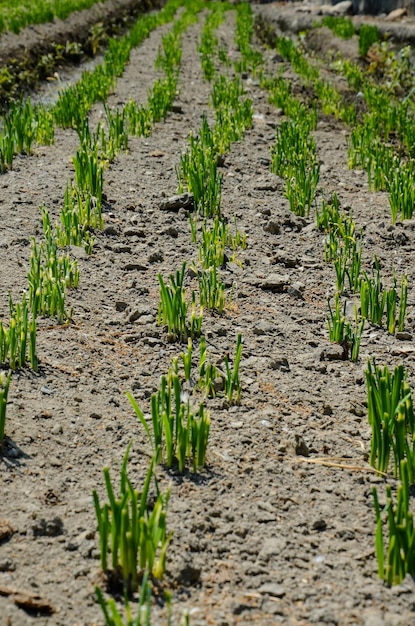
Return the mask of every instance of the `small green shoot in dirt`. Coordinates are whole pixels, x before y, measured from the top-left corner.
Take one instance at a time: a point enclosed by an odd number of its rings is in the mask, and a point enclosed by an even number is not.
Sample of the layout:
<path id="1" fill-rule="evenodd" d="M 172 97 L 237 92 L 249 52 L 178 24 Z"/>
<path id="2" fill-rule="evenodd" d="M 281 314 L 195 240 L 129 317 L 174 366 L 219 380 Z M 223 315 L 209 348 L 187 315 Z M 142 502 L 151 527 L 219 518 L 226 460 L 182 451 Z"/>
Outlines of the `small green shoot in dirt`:
<path id="1" fill-rule="evenodd" d="M 97 519 L 100 542 L 101 567 L 105 574 L 111 571 L 111 575 L 120 578 L 127 594 L 137 590 L 139 573 L 147 572 L 158 578 L 162 578 L 165 570 L 167 549 L 172 535 L 166 532 L 166 515 L 169 493 L 161 494 L 156 483 L 157 497 L 154 505 L 151 510 L 148 503 L 150 485 L 153 474 L 153 460 L 150 465 L 141 494 L 134 487 L 127 475 L 127 466 L 131 443 L 127 448 L 121 469 L 120 482 L 120 492 L 118 496 L 114 493 L 109 468 L 104 468 L 105 483 L 109 502 L 101 505 L 97 492 L 93 490 L 93 497 Z M 108 562 L 109 552 L 111 556 L 111 566 Z"/>

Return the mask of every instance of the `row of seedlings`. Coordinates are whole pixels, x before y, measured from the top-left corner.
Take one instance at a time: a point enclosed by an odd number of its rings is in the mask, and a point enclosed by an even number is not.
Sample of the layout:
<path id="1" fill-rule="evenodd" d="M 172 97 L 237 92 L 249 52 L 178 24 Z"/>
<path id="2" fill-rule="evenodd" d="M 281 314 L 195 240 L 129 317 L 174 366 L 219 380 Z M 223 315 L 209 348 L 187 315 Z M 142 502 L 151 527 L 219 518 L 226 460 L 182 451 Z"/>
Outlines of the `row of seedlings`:
<path id="1" fill-rule="evenodd" d="M 190 459 L 192 470 L 197 472 L 205 465 L 210 423 L 209 414 L 201 403 L 195 412 L 183 392 L 177 359 L 173 368 L 169 369 L 167 376 L 162 378 L 159 391 L 151 396 L 151 429 L 132 394 L 127 394 L 132 406 L 152 445 L 153 455 L 141 493 L 134 488 L 127 474 L 127 467 L 131 444 L 127 448 L 121 470 L 119 495 L 115 494 L 111 481 L 109 468 L 103 469 L 108 501 L 102 505 L 95 490 L 93 495 L 100 539 L 101 567 L 109 582 L 116 580 L 122 581 L 124 592 L 124 610 L 120 610 L 113 598 L 107 599 L 99 587 L 96 592 L 107 626 L 151 624 L 152 610 L 151 604 L 153 584 L 162 579 L 165 573 L 167 552 L 172 536 L 167 530 L 166 517 L 170 491 L 163 493 L 159 488 L 154 469 L 157 463 L 165 462 L 168 468 L 177 463 L 180 471 L 184 472 Z M 163 54 L 159 55 L 156 65 L 164 70 L 165 78 L 158 80 L 149 94 L 148 107 L 137 107 L 131 100 L 124 108 L 121 114 L 131 132 L 138 135 L 148 135 L 155 121 L 165 118 L 175 96 L 181 55 L 180 38 L 181 32 L 191 24 L 202 7 L 201 3 L 196 2 L 187 6 L 187 10 L 169 34 L 163 37 Z M 170 302 L 172 319 L 187 320 L 188 304 L 185 299 L 184 290 L 176 289 L 174 299 Z M 171 594 L 165 590 L 164 595 L 169 625 L 172 619 Z M 149 505 L 149 492 L 152 482 L 156 493 L 156 502 Z M 139 587 L 140 592 L 134 609 L 130 599 Z M 181 625 L 189 624 L 189 617 L 186 612 L 180 621 Z M 176 277 L 178 285 L 184 280 L 178 273 Z M 184 329 L 181 322 L 177 322 L 177 328 Z M 201 324 L 201 317 L 195 324 Z"/>
<path id="2" fill-rule="evenodd" d="M 386 365 L 381 369 L 374 360 L 367 362 L 366 381 L 368 403 L 368 419 L 372 432 L 370 456 L 370 463 L 380 474 L 386 476 L 392 465 L 393 476 L 399 480 L 395 500 L 390 486 L 386 486 L 386 503 L 381 505 L 377 490 L 373 488 L 376 523 L 376 551 L 379 577 L 389 585 L 400 583 L 407 574 L 415 575 L 415 533 L 412 513 L 410 509 L 410 486 L 415 482 L 415 424 L 412 395 L 403 366 L 399 366 L 391 373 Z M 375 259 L 372 277 L 361 271 L 362 234 L 356 235 L 356 227 L 352 217 L 340 211 L 338 198 L 334 193 L 329 202 L 322 200 L 321 211 L 316 210 L 317 228 L 325 233 L 325 260 L 334 262 L 336 273 L 336 292 L 334 312 L 329 304 L 328 326 L 330 339 L 348 347 L 353 361 L 358 359 L 360 340 L 365 320 L 382 327 L 386 317 L 386 327 L 391 334 L 404 329 L 407 303 L 407 276 L 403 277 L 398 298 L 396 275 L 392 289 L 384 289 L 380 277 L 379 261 Z M 323 96 L 322 109 L 349 123 L 355 121 L 354 111 L 342 104 L 340 94 L 331 86 L 323 89 L 318 73 L 296 49 L 292 41 L 285 38 L 279 45 L 279 51 L 292 61 L 301 75 L 313 78 L 317 93 Z M 303 106 L 292 97 L 289 84 L 280 77 L 263 79 L 262 85 L 271 90 L 270 101 L 284 108 L 287 115 L 301 119 L 297 112 Z M 355 327 L 346 321 L 345 308 L 341 306 L 340 299 L 345 290 L 346 277 L 351 293 L 360 293 L 360 322 L 355 305 Z M 394 129 L 389 119 L 399 119 L 402 130 L 404 118 L 406 126 L 409 118 L 400 111 L 398 115 L 392 105 L 382 111 L 382 105 L 372 103 L 371 120 L 373 133 L 380 120 L 379 115 L 387 115 L 390 124 L 385 126 L 389 134 Z M 280 130 L 277 134 L 277 149 L 273 151 L 280 172 L 285 159 L 299 145 L 295 140 L 284 142 Z M 302 154 L 311 150 L 303 137 Z M 383 172 L 379 164 L 379 173 L 375 177 L 375 188 L 379 189 L 378 178 Z M 359 132 L 366 127 L 362 126 L 353 133 L 352 145 Z M 360 44 L 366 55 L 369 45 L 366 41 Z M 402 134 L 403 142 L 408 147 L 408 136 Z M 385 147 L 381 157 L 388 163 Z M 410 216 L 402 210 L 402 218 Z M 383 92 L 378 90 L 378 101 Z M 334 106 L 329 110 L 330 100 Z M 383 98 L 382 103 L 390 102 Z"/>
<path id="3" fill-rule="evenodd" d="M 72 315 L 65 310 L 66 289 L 77 285 L 79 278 L 77 262 L 70 259 L 68 255 L 60 253 L 60 248 L 70 243 L 82 244 L 90 252 L 93 243 L 91 231 L 102 226 L 101 208 L 104 164 L 113 158 L 121 148 L 126 147 L 120 139 L 120 125 L 109 125 L 108 136 L 101 127 L 93 137 L 86 122 L 78 132 L 81 139 L 81 145 L 74 159 L 76 181 L 67 186 L 60 222 L 53 231 L 47 209 L 41 209 L 45 243 L 37 244 L 33 239 L 28 278 L 28 299 L 23 295 L 22 304 L 10 302 L 11 319 L 7 327 L 0 323 L 1 363 L 8 361 L 9 370 L 25 365 L 28 351 L 32 368 L 37 369 L 36 344 L 36 315 L 55 316 L 61 323 Z M 175 40 L 165 38 L 158 62 L 165 68 L 167 79 L 172 73 L 176 78 L 180 59 L 175 50 L 181 46 L 179 35 L 189 22 L 189 13 L 182 17 L 179 28 L 175 29 Z M 149 93 L 149 122 L 146 133 L 160 117 L 160 112 L 165 116 L 174 96 L 175 89 L 168 80 L 162 87 Z M 154 536 L 155 551 L 163 535 L 164 496 L 161 512 L 153 513 L 153 520 L 141 537 L 141 545 L 150 550 L 150 538 Z M 0 441 L 4 438 L 7 400 L 11 374 L 6 377 L 2 376 L 0 394 Z M 149 555 L 146 562 L 151 562 L 160 574 L 163 570 L 163 550 L 155 565 L 155 555 Z M 134 490 L 129 482 L 129 498 L 123 493 L 130 506 L 134 496 Z M 123 471 L 122 478 L 123 490 L 127 480 Z M 142 510 L 146 496 L 143 496 L 140 506 Z M 168 68 L 168 63 L 164 59 L 170 59 L 172 67 Z M 104 523 L 100 518 L 100 530 L 104 528 Z M 146 603 L 150 588 L 146 586 Z M 102 150 L 98 151 L 98 138 Z M 29 311 L 34 318 L 29 321 Z M 125 572 L 126 580 L 131 576 Z M 121 136 L 125 133 L 121 127 Z"/>
<path id="4" fill-rule="evenodd" d="M 12 168 L 15 154 L 32 154 L 34 144 L 43 145 L 53 145 L 56 126 L 81 129 L 91 107 L 97 101 L 105 102 L 115 86 L 116 80 L 122 73 L 129 60 L 131 50 L 141 44 L 155 28 L 171 21 L 181 4 L 181 0 L 169 0 L 161 11 L 143 16 L 135 24 L 126 35 L 120 38 L 113 38 L 109 40 L 103 63 L 98 65 L 91 71 L 84 71 L 79 82 L 60 91 L 57 102 L 52 106 L 40 104 L 33 106 L 30 99 L 20 100 L 12 105 L 2 119 L 0 137 L 0 173 L 4 173 Z"/>
<path id="5" fill-rule="evenodd" d="M 198 277 L 199 298 L 194 290 L 189 301 L 185 289 L 186 263 L 166 281 L 159 275 L 160 294 L 159 323 L 167 329 L 169 341 L 187 341 L 187 350 L 175 358 L 166 376 L 162 377 L 159 390 L 150 399 L 151 426 L 131 393 L 127 396 L 152 445 L 154 464 L 163 462 L 169 468 L 175 466 L 183 473 L 189 463 L 195 473 L 204 467 L 210 427 L 210 417 L 203 400 L 195 410 L 191 404 L 191 394 L 198 390 L 205 398 L 222 394 L 229 405 L 240 402 L 241 388 L 239 376 L 239 368 L 242 352 L 242 337 L 238 334 L 235 355 L 231 363 L 228 355 L 224 357 L 225 370 L 221 370 L 209 359 L 206 340 L 202 333 L 203 308 L 214 309 L 221 313 L 225 305 L 224 286 L 217 271 L 224 263 L 226 247 L 242 245 L 243 237 L 239 232 L 233 237 L 220 209 L 221 176 L 217 169 L 218 158 L 231 143 L 240 138 L 251 121 L 244 119 L 239 98 L 243 94 L 239 82 L 232 82 L 219 75 L 212 88 L 212 103 L 215 109 L 215 123 L 213 131 L 204 117 L 199 136 L 190 136 L 190 151 L 182 156 L 178 170 L 178 185 L 192 194 L 196 214 L 202 217 L 199 263 L 192 263 L 192 274 Z M 113 527 L 120 515 L 113 508 L 114 497 L 107 468 L 105 475 L 110 504 L 101 507 L 98 497 L 94 496 L 103 548 L 102 559 L 106 559 L 108 542 L 115 533 L 119 537 L 124 532 Z M 155 563 L 145 565 L 145 555 L 140 555 L 141 569 L 151 573 L 152 577 L 161 577 L 164 571 L 167 546 L 171 537 L 165 530 L 165 514 L 169 494 L 162 494 L 157 490 L 157 501 L 164 529 L 152 533 L 158 543 L 153 544 L 154 551 L 160 545 L 159 558 Z M 136 553 L 137 542 L 123 551 L 119 549 L 113 563 L 113 571 L 121 571 L 126 589 L 136 588 L 137 559 L 127 554 Z M 108 624 L 122 624 L 122 618 L 113 600 L 107 601 L 98 589 L 98 596 Z M 150 596 L 148 574 L 144 574 L 138 606 L 150 621 Z M 141 495 L 133 500 L 141 505 L 141 514 L 144 518 L 141 533 L 150 520 L 146 500 L 152 472 L 151 468 Z M 207 30 L 221 22 L 222 5 L 214 5 L 202 36 L 205 47 Z M 125 489 L 131 489 L 126 473 L 128 450 L 122 468 L 124 490 L 120 499 L 124 507 L 133 496 L 125 496 Z M 197 243 L 198 229 L 197 218 L 190 217 L 193 243 Z M 212 60 L 215 52 L 215 43 L 212 37 L 212 47 L 208 46 L 205 52 Z M 195 363 L 194 340 L 199 342 L 198 363 Z M 131 615 L 130 605 L 126 597 L 126 614 Z M 133 518 L 126 528 L 132 529 Z M 127 558 L 130 567 L 122 565 Z M 244 103 L 245 111 L 252 108 Z M 230 122 L 237 113 L 235 123 Z M 104 560 L 103 569 L 109 565 Z M 188 617 L 182 619 L 187 623 Z"/>

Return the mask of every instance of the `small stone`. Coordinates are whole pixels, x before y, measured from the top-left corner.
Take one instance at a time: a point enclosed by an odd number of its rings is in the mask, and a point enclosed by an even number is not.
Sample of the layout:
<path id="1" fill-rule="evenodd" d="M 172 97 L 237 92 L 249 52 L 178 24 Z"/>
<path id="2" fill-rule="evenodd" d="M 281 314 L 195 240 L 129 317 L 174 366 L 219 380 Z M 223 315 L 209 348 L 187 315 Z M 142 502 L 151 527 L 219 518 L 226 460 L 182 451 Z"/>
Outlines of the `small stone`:
<path id="1" fill-rule="evenodd" d="M 327 524 L 325 520 L 321 518 L 317 518 L 317 519 L 313 521 L 312 525 L 312 529 L 315 530 L 323 531 L 324 530 L 327 528 Z"/>
<path id="2" fill-rule="evenodd" d="M 15 571 L 16 569 L 16 565 L 12 558 L 8 558 L 7 557 L 0 560 L 0 572 L 8 572 Z"/>
<path id="3" fill-rule="evenodd" d="M 164 256 L 162 252 L 161 251 L 157 251 L 152 253 L 151 253 L 148 258 L 149 263 L 153 264 L 154 263 L 161 262 L 164 260 Z"/>
<path id="4" fill-rule="evenodd" d="M 182 193 L 184 194 L 175 195 L 161 201 L 159 205 L 160 210 L 165 211 L 169 211 L 178 212 L 181 208 L 190 209 L 194 209 L 194 201 L 193 194 L 187 193 Z"/>
<path id="5" fill-rule="evenodd" d="M 289 363 L 287 358 L 285 357 L 273 357 L 269 362 L 269 368 L 273 370 L 279 370 L 285 372 L 291 371 L 290 370 Z"/>
<path id="6" fill-rule="evenodd" d="M 179 233 L 178 229 L 176 227 L 172 226 L 170 226 L 163 232 L 167 235 L 172 237 L 173 238 L 177 238 Z"/>
<path id="7" fill-rule="evenodd" d="M 265 290 L 269 290 L 275 292 L 282 292 L 286 286 L 288 286 L 290 282 L 290 277 L 287 275 L 272 273 L 268 277 L 264 279 L 261 285 L 261 289 Z"/>
<path id="8" fill-rule="evenodd" d="M 118 229 L 114 226 L 113 225 L 109 225 L 105 227 L 103 231 L 104 235 L 109 236 L 117 236 L 119 233 Z"/>
<path id="9" fill-rule="evenodd" d="M 55 391 L 46 386 L 42 386 L 40 390 L 43 394 L 48 395 L 52 395 L 54 392 Z"/>
<path id="10" fill-rule="evenodd" d="M 188 586 L 193 585 L 199 581 L 202 571 L 200 567 L 192 561 L 191 562 L 190 557 L 182 557 L 174 564 L 174 570 L 173 574 L 175 579 L 182 584 Z"/>
<path id="11" fill-rule="evenodd" d="M 128 306 L 128 303 L 123 301 L 116 301 L 115 306 L 115 307 L 118 312 L 122 312 L 125 311 Z"/>
<path id="12" fill-rule="evenodd" d="M 266 594 L 273 597 L 282 598 L 286 593 L 286 592 L 283 586 L 279 584 L 275 583 L 264 583 L 258 590 L 258 592 L 262 594 Z"/>
<path id="13" fill-rule="evenodd" d="M 52 428 L 51 433 L 54 435 L 59 435 L 63 433 L 63 428 L 61 424 L 57 424 Z"/>
<path id="14" fill-rule="evenodd" d="M 90 418 L 100 420 L 98 419 L 102 419 L 102 414 L 94 412 L 93 411 L 90 415 Z"/>
<path id="15" fill-rule="evenodd" d="M 320 362 L 325 360 L 329 361 L 333 361 L 346 360 L 347 358 L 347 350 L 342 345 L 338 344 L 333 344 L 323 349 L 320 354 Z"/>
<path id="16" fill-rule="evenodd" d="M 288 294 L 298 299 L 303 299 L 303 294 L 305 289 L 305 285 L 302 283 L 297 281 L 288 288 Z"/>
<path id="17" fill-rule="evenodd" d="M 132 263 L 127 263 L 124 267 L 124 271 L 144 271 L 148 270 L 148 265 L 144 263 L 136 262 Z"/>
<path id="18" fill-rule="evenodd" d="M 139 319 L 140 317 L 145 316 L 152 315 L 152 311 L 151 310 L 148 306 L 144 305 L 141 306 L 135 307 L 134 307 L 128 310 L 126 315 L 126 319 L 128 323 L 133 323 Z"/>
<path id="19" fill-rule="evenodd" d="M 10 538 L 13 535 L 14 531 L 13 527 L 11 525 L 7 519 L 0 519 L 0 542 Z"/>
<path id="20" fill-rule="evenodd" d="M 137 228 L 126 228 L 123 232 L 124 236 L 130 237 L 145 238 L 145 234 L 144 230 Z"/>
<path id="21" fill-rule="evenodd" d="M 411 341 L 413 337 L 411 332 L 406 331 L 398 331 L 395 336 L 397 337 L 395 338 L 401 341 Z"/>
<path id="22" fill-rule="evenodd" d="M 274 331 L 275 327 L 273 324 L 269 322 L 264 320 L 261 320 L 257 322 L 253 328 L 253 333 L 256 335 L 263 335 L 271 333 Z"/>
<path id="23" fill-rule="evenodd" d="M 83 247 L 79 246 L 70 245 L 68 248 L 69 253 L 76 259 L 81 260 L 85 260 L 89 258 L 88 254 Z"/>
<path id="24" fill-rule="evenodd" d="M 386 16 L 385 20 L 388 21 L 397 21 L 401 19 L 407 15 L 407 8 L 403 7 L 404 8 L 398 8 L 393 10 Z"/>
<path id="25" fill-rule="evenodd" d="M 131 253 L 131 246 L 129 245 L 120 244 L 116 244 L 111 248 L 114 253 Z"/>
<path id="26" fill-rule="evenodd" d="M 57 516 L 49 520 L 46 520 L 43 518 L 36 522 L 32 527 L 33 532 L 36 537 L 45 536 L 54 537 L 60 535 L 64 532 L 64 526 L 61 518 L 57 517 Z"/>
<path id="27" fill-rule="evenodd" d="M 279 234 L 281 230 L 281 226 L 278 222 L 271 220 L 264 226 L 264 231 L 269 233 L 272 234 Z"/>

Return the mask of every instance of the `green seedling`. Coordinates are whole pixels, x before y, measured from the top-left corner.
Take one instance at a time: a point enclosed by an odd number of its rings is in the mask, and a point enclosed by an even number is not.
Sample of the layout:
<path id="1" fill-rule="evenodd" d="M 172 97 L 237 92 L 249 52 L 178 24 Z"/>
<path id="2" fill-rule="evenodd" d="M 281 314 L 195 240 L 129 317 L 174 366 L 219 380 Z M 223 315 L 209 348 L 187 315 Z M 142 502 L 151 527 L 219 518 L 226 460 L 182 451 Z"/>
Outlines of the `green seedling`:
<path id="1" fill-rule="evenodd" d="M 216 366 L 215 366 L 208 360 L 206 339 L 203 335 L 200 339 L 200 344 L 199 348 L 200 352 L 199 369 L 199 387 L 203 390 L 207 397 L 213 397 L 216 395 L 218 388 L 217 382 L 220 377 L 220 373 Z"/>
<path id="2" fill-rule="evenodd" d="M 118 609 L 117 605 L 113 598 L 106 599 L 103 594 L 100 588 L 96 587 L 95 591 L 104 616 L 106 626 L 151 626 L 151 609 L 152 585 L 148 579 L 148 575 L 146 572 L 141 583 L 140 594 L 137 602 L 136 615 L 134 619 L 131 602 L 128 598 L 128 594 L 124 596 L 124 604 L 125 620 L 122 614 Z M 167 626 L 172 626 L 171 594 L 165 590 L 165 602 L 167 609 Z M 189 626 L 190 622 L 188 613 L 184 613 L 180 622 L 179 626 Z"/>
<path id="3" fill-rule="evenodd" d="M 362 24 L 359 29 L 359 53 L 362 58 L 365 59 L 369 50 L 372 45 L 380 40 L 380 35 L 377 26 L 366 24 Z"/>
<path id="4" fill-rule="evenodd" d="M 234 63 L 237 74 L 238 73 L 250 71 L 255 75 L 258 69 L 263 63 L 262 54 L 252 48 L 251 42 L 254 31 L 254 16 L 252 8 L 248 2 L 240 2 L 236 8 L 236 24 L 235 41 L 240 53 L 240 60 Z"/>
<path id="5" fill-rule="evenodd" d="M 180 354 L 183 364 L 185 376 L 185 381 L 190 381 L 191 377 L 192 360 L 192 356 L 193 348 L 192 340 L 189 336 L 188 341 L 188 348 L 186 354 L 184 351 Z"/>
<path id="6" fill-rule="evenodd" d="M 346 320 L 346 301 L 341 309 L 339 292 L 335 295 L 335 307 L 333 311 L 329 300 L 328 302 L 329 314 L 327 321 L 330 341 L 342 345 L 345 351 L 346 356 L 350 354 L 351 361 L 358 362 L 361 339 L 364 328 L 364 318 L 359 322 L 357 314 L 357 309 L 355 306 L 355 322 L 353 327 L 351 322 Z"/>
<path id="7" fill-rule="evenodd" d="M 411 160 L 403 163 L 396 162 L 396 167 L 392 169 L 389 176 L 387 185 L 389 194 L 389 201 L 392 217 L 392 223 L 396 223 L 399 214 L 401 214 L 401 219 L 412 219 L 415 203 L 415 160 Z"/>
<path id="8" fill-rule="evenodd" d="M 400 474 L 402 483 L 398 486 L 395 505 L 390 485 L 386 485 L 386 506 L 381 510 L 376 487 L 372 488 L 376 520 L 376 539 L 375 543 L 378 566 L 378 575 L 390 586 L 401 583 L 407 574 L 415 575 L 415 530 L 413 520 L 413 515 L 410 510 L 410 488 L 411 482 L 406 461 L 401 461 Z M 385 545 L 383 525 L 383 517 L 386 517 L 388 542 L 386 550 Z"/>
<path id="9" fill-rule="evenodd" d="M 368 403 L 368 418 L 372 431 L 370 458 L 370 464 L 380 472 L 385 473 L 389 471 L 390 461 L 393 460 L 393 472 L 395 476 L 399 475 L 401 461 L 406 458 L 411 484 L 415 479 L 415 421 L 411 391 L 406 379 L 406 374 L 402 365 L 396 367 L 391 374 L 387 366 L 381 368 L 369 361 L 366 373 L 365 372 Z"/>
<path id="10" fill-rule="evenodd" d="M 225 355 L 224 360 L 225 365 L 224 382 L 225 396 L 229 404 L 240 404 L 241 394 L 241 385 L 239 375 L 239 370 L 242 353 L 242 335 L 238 333 L 237 338 L 235 356 L 233 360 L 233 367 L 230 366 L 228 355 Z"/>
<path id="11" fill-rule="evenodd" d="M 171 374 L 167 377 L 162 377 L 159 391 L 151 396 L 151 406 L 152 434 L 142 411 L 131 394 L 127 394 L 137 416 L 152 443 L 156 462 L 161 463 L 164 459 L 169 469 L 177 461 L 179 473 L 184 473 L 186 466 L 186 460 L 191 459 L 193 472 L 196 472 L 205 465 L 210 426 L 210 416 L 201 403 L 196 414 L 192 411 L 188 397 L 182 391 L 180 380 L 176 374 Z"/>
<path id="12" fill-rule="evenodd" d="M 216 310 L 221 314 L 225 306 L 226 301 L 225 292 L 225 287 L 220 277 L 217 266 L 214 265 L 198 273 L 199 297 L 201 306 L 211 310 Z"/>
<path id="13" fill-rule="evenodd" d="M 137 590 L 139 573 L 149 572 L 156 578 L 162 578 L 165 570 L 167 549 L 173 533 L 168 534 L 166 528 L 166 513 L 170 493 L 161 494 L 156 483 L 157 498 L 151 510 L 148 503 L 150 485 L 153 474 L 153 461 L 151 462 L 141 494 L 135 489 L 127 475 L 127 464 L 131 445 L 128 445 L 122 465 L 120 479 L 120 493 L 116 497 L 111 481 L 109 468 L 104 468 L 104 478 L 109 502 L 101 506 L 97 491 L 93 490 L 93 496 L 100 540 L 100 554 L 102 570 L 106 573 L 112 570 L 112 575 L 121 577 L 126 594 Z M 108 552 L 111 556 L 111 567 L 108 562 Z"/>
<path id="14" fill-rule="evenodd" d="M 11 375 L 11 371 L 6 378 L 4 374 L 0 374 L 0 449 L 1 449 L 5 434 L 5 430 L 7 407 L 8 395 L 10 383 Z"/>
<path id="15" fill-rule="evenodd" d="M 49 217 L 44 209 L 43 214 L 43 221 L 47 229 L 45 233 L 46 243 L 38 245 L 33 238 L 30 260 L 30 269 L 28 274 L 29 294 L 29 304 L 32 310 L 36 309 L 36 314 L 57 318 L 59 324 L 71 318 L 71 313 L 67 313 L 65 307 L 66 288 L 76 288 L 79 281 L 79 273 L 77 261 L 71 260 L 68 254 L 59 254 L 57 246 L 51 235 Z"/>
<path id="16" fill-rule="evenodd" d="M 181 271 L 176 271 L 176 275 L 170 274 L 170 284 L 166 284 L 160 274 L 158 276 L 160 287 L 160 299 L 158 320 L 159 324 L 166 325 L 169 333 L 178 339 L 182 339 L 191 336 L 197 336 L 200 332 L 202 321 L 203 309 L 199 307 L 199 314 L 196 313 L 195 293 L 192 293 L 192 305 L 187 301 L 184 286 L 184 280 L 186 268 L 186 263 L 183 263 Z M 190 321 L 189 318 L 189 309 L 190 311 Z"/>
<path id="17" fill-rule="evenodd" d="M 32 310 L 32 318 L 29 322 L 29 309 L 25 293 L 23 295 L 22 302 L 14 304 L 10 294 L 9 298 L 10 319 L 7 328 L 0 320 L 0 363 L 4 364 L 7 363 L 12 371 L 18 367 L 24 367 L 27 359 L 27 349 L 29 349 L 29 359 L 32 369 L 36 371 L 38 365 L 36 353 L 36 306 Z"/>
<path id="18" fill-rule="evenodd" d="M 375 260 L 376 269 L 374 270 L 370 279 L 365 272 L 361 278 L 360 285 L 361 313 L 363 318 L 381 327 L 385 308 L 387 294 L 383 287 L 380 277 L 380 272 L 379 263 Z"/>
<path id="19" fill-rule="evenodd" d="M 351 19 L 343 16 L 339 17 L 329 16 L 325 16 L 321 22 L 322 25 L 330 28 L 335 35 L 344 39 L 348 39 L 352 38 L 355 33 L 355 29 L 353 23 Z"/>

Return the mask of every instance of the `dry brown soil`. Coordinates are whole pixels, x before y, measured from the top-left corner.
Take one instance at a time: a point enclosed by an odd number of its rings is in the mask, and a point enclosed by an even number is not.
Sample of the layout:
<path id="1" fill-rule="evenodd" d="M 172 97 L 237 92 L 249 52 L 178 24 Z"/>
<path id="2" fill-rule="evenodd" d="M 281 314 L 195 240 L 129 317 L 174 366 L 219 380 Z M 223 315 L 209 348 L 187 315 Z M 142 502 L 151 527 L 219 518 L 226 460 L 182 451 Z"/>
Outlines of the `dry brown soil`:
<path id="1" fill-rule="evenodd" d="M 192 625 L 323 625 L 408 626 L 415 623 L 415 593 L 412 579 L 390 590 L 378 578 L 374 547 L 373 484 L 383 493 L 385 487 L 367 463 L 370 434 L 365 405 L 364 369 L 369 355 L 391 366 L 403 362 L 414 384 L 414 263 L 415 221 L 392 226 L 386 194 L 369 192 L 365 172 L 347 169 L 346 126 L 322 115 L 315 133 L 321 165 L 320 194 L 337 191 L 343 210 L 352 212 L 358 228 L 364 232 L 364 268 L 368 270 L 376 253 L 386 282 L 407 272 L 409 280 L 407 332 L 404 341 L 368 324 L 364 332 L 359 363 L 328 359 L 333 350 L 327 332 L 327 298 L 335 292 L 335 270 L 323 260 L 323 236 L 315 227 L 315 218 L 301 219 L 290 213 L 281 180 L 270 173 L 270 151 L 281 116 L 267 101 L 267 96 L 249 76 L 243 83 L 255 109 L 254 126 L 225 157 L 222 211 L 247 234 L 248 249 L 239 253 L 240 265 L 230 262 L 221 275 L 232 290 L 232 302 L 221 316 L 204 312 L 203 330 L 214 360 L 233 353 L 237 332 L 243 333 L 242 405 L 227 408 L 220 397 L 207 401 L 212 423 L 207 468 L 197 476 L 156 469 L 162 489 L 172 485 L 167 525 L 175 532 L 169 553 L 166 585 L 172 588 L 175 617 L 188 608 Z M 197 256 L 185 210 L 174 213 L 159 210 L 160 202 L 177 191 L 176 167 L 181 153 L 187 149 L 189 129 L 199 130 L 203 112 L 213 119 L 208 102 L 210 87 L 203 79 L 196 49 L 204 18 L 183 34 L 183 57 L 175 109 L 146 139 L 130 138 L 129 148 L 105 172 L 106 213 L 104 231 L 98 232 L 92 257 L 73 247 L 70 252 L 79 258 L 80 285 L 67 296 L 74 322 L 63 326 L 41 319 L 38 335 L 39 373 L 25 369 L 13 375 L 9 397 L 6 444 L 0 459 L 0 519 L 6 538 L 0 545 L 0 626 L 87 626 L 104 623 L 94 593 L 100 567 L 92 489 L 104 496 L 103 467 L 108 465 L 115 481 L 129 440 L 133 441 L 128 473 L 139 487 L 150 463 L 151 447 L 124 394 L 131 390 L 145 412 L 162 376 L 185 346 L 167 343 L 165 331 L 157 323 L 159 292 L 157 273 L 166 277 Z M 8 291 L 17 299 L 26 286 L 31 236 L 41 237 L 40 205 L 45 204 L 57 220 L 67 182 L 74 176 L 71 161 L 79 142 L 75 131 L 58 129 L 55 146 L 37 147 L 33 156 L 16 158 L 14 170 L 0 177 L 0 314 L 7 319 Z M 166 26 L 155 32 L 135 51 L 108 104 L 114 108 L 131 98 L 145 104 L 148 89 L 155 79 L 154 61 Z M 56 610 L 51 616 L 28 614 L 7 589 L 38 596 Z M 237 58 L 234 40 L 235 19 L 231 11 L 217 34 L 233 59 Z M 297 85 L 297 79 L 271 50 L 263 50 L 268 71 L 281 71 Z M 91 124 L 104 115 L 101 104 L 91 112 Z M 162 624 L 162 609 L 155 607 L 153 624 Z M 267 289 L 267 284 L 283 284 L 278 291 Z M 5 519 L 15 532 L 8 534 Z"/>

